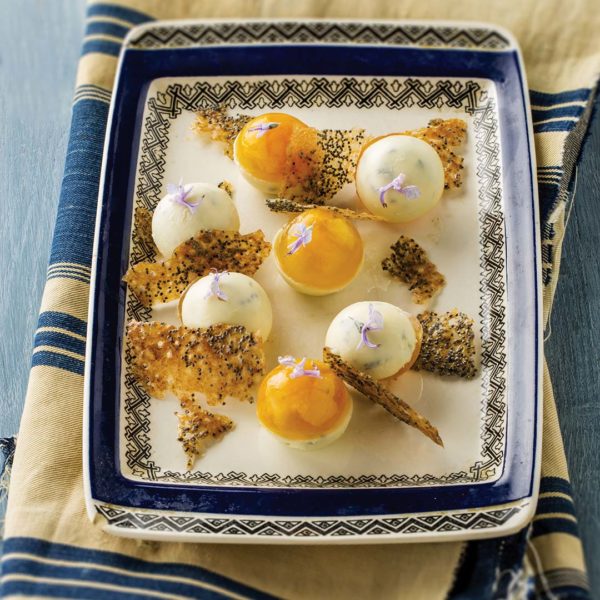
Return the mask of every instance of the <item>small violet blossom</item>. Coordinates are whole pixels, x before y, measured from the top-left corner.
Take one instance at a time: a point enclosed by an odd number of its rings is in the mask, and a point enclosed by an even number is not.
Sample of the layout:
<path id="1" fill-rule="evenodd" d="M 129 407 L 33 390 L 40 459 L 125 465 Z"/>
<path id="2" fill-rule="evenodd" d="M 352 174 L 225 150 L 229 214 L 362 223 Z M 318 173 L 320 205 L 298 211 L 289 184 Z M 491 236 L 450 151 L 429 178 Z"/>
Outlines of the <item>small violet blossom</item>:
<path id="1" fill-rule="evenodd" d="M 200 202 L 193 202 L 186 200 L 193 190 L 193 186 L 184 186 L 181 178 L 177 185 L 169 183 L 167 186 L 167 192 L 171 195 L 171 199 L 176 203 L 186 207 L 193 214 L 194 214 Z"/>
<path id="2" fill-rule="evenodd" d="M 264 134 L 273 129 L 279 126 L 279 123 L 275 122 L 266 122 L 268 123 L 263 123 L 252 127 L 247 130 L 250 131 L 257 131 L 257 138 L 261 138 Z"/>
<path id="3" fill-rule="evenodd" d="M 374 308 L 372 304 L 369 304 L 368 311 L 369 309 L 369 316 L 367 322 L 362 325 L 361 330 L 361 339 L 356 349 L 360 348 L 364 345 L 370 348 L 377 348 L 381 344 L 375 344 L 368 339 L 368 333 L 371 331 L 383 330 L 383 317 L 381 313 Z"/>
<path id="4" fill-rule="evenodd" d="M 406 179 L 406 174 L 400 173 L 399 175 L 386 185 L 379 188 L 379 198 L 381 203 L 384 208 L 387 207 L 384 196 L 388 190 L 392 189 L 404 195 L 408 199 L 417 199 L 420 195 L 420 191 L 418 187 L 414 185 L 409 185 L 405 186 L 404 183 Z"/>
<path id="5" fill-rule="evenodd" d="M 321 377 L 320 370 L 313 364 L 313 369 L 305 369 L 306 357 L 304 357 L 299 361 L 297 363 L 295 358 L 291 356 L 285 356 L 277 358 L 280 365 L 294 368 L 293 369 L 290 375 L 292 379 L 303 376 L 307 376 L 319 378 Z"/>
<path id="6" fill-rule="evenodd" d="M 292 227 L 291 234 L 298 239 L 288 245 L 288 250 L 287 254 L 291 255 L 298 251 L 301 247 L 305 247 L 312 241 L 313 225 L 307 226 L 303 223 L 297 223 Z"/>
<path id="7" fill-rule="evenodd" d="M 220 272 L 213 270 L 212 275 L 212 279 L 210 283 L 210 289 L 204 298 L 209 298 L 215 296 L 219 300 L 227 302 L 228 298 L 224 291 L 220 287 L 220 278 L 224 275 L 229 275 L 228 271 L 224 271 Z"/>

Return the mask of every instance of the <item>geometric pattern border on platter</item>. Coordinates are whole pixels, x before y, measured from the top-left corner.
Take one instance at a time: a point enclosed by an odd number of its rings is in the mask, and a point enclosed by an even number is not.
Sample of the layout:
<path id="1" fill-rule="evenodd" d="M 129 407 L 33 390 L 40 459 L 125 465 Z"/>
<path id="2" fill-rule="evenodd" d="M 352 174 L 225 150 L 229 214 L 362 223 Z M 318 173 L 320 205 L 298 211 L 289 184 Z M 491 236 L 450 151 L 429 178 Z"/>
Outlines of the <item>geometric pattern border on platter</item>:
<path id="1" fill-rule="evenodd" d="M 520 512 L 523 506 L 511 506 L 482 511 L 478 511 L 400 516 L 363 517 L 339 519 L 335 518 L 313 518 L 309 520 L 225 516 L 221 517 L 157 514 L 107 505 L 95 504 L 96 512 L 105 519 L 108 525 L 122 529 L 161 532 L 165 533 L 245 536 L 301 538 L 328 538 L 362 536 L 383 536 L 403 534 L 421 534 L 491 529 L 503 525 Z"/>
<path id="2" fill-rule="evenodd" d="M 415 106 L 432 109 L 451 108 L 472 116 L 477 159 L 479 237 L 481 250 L 480 269 L 481 392 L 482 396 L 481 459 L 467 470 L 435 476 L 430 474 L 401 475 L 367 474 L 358 476 L 332 475 L 327 477 L 306 475 L 286 476 L 273 473 L 249 475 L 237 472 L 221 473 L 163 471 L 151 457 L 149 408 L 150 398 L 130 373 L 130 349 L 125 348 L 124 399 L 125 427 L 125 459 L 133 475 L 147 480 L 211 485 L 276 487 L 321 488 L 396 487 L 420 485 L 443 485 L 487 481 L 495 475 L 504 458 L 506 363 L 504 252 L 504 226 L 501 195 L 497 113 L 494 98 L 474 80 L 430 80 L 423 78 L 338 78 L 316 77 L 297 79 L 287 77 L 276 81 L 265 79 L 248 81 L 232 80 L 221 82 L 196 81 L 192 84 L 173 83 L 147 99 L 146 116 L 143 127 L 134 206 L 153 210 L 161 196 L 170 122 L 183 112 L 221 105 L 238 111 L 318 106 L 335 107 L 350 105 L 365 109 L 382 106 L 399 109 Z M 130 249 L 130 264 L 154 259 L 153 250 L 141 242 L 134 220 Z M 126 320 L 150 320 L 150 310 L 142 306 L 134 295 L 127 293 Z"/>
<path id="3" fill-rule="evenodd" d="M 503 50 L 511 47 L 511 43 L 506 37 L 496 30 L 485 27 L 453 26 L 437 26 L 428 24 L 383 22 L 358 23 L 354 22 L 307 21 L 303 22 L 286 21 L 271 22 L 223 22 L 170 26 L 159 25 L 146 27 L 134 38 L 128 39 L 127 48 L 142 50 L 220 45 L 227 44 L 277 43 L 312 44 L 356 44 L 410 46 L 424 48 L 443 48 L 489 50 Z"/>

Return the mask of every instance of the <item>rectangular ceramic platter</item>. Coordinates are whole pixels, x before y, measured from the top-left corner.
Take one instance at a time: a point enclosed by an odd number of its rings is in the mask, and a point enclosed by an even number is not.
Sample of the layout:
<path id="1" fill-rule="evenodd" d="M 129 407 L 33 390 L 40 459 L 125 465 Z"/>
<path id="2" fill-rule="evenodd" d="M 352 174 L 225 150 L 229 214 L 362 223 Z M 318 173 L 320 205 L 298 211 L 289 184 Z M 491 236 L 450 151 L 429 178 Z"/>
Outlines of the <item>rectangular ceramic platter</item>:
<path id="1" fill-rule="evenodd" d="M 332 446 L 307 453 L 282 446 L 259 426 L 253 405 L 230 400 L 216 411 L 230 416 L 237 426 L 187 471 L 186 458 L 176 438 L 178 401 L 173 396 L 159 401 L 148 396 L 130 375 L 122 328 L 129 319 L 155 320 L 178 324 L 175 303 L 148 311 L 123 287 L 117 336 L 114 437 L 118 442 L 113 467 L 124 487 L 126 502 L 90 494 L 87 507 L 114 533 L 148 538 L 215 541 L 322 542 L 412 541 L 502 534 L 523 525 L 531 512 L 535 493 L 537 392 L 521 402 L 529 425 L 524 445 L 510 437 L 512 402 L 521 397 L 518 374 L 509 375 L 514 353 L 529 351 L 533 365 L 537 358 L 536 335 L 526 345 L 509 347 L 507 334 L 514 320 L 531 319 L 530 330 L 536 332 L 537 305 L 534 299 L 529 314 L 514 314 L 507 289 L 512 278 L 527 279 L 506 255 L 506 220 L 511 217 L 513 192 L 507 182 L 518 173 L 515 164 L 505 162 L 515 143 L 502 128 L 503 97 L 495 80 L 479 76 L 423 76 L 417 68 L 409 74 L 353 74 L 350 64 L 346 74 L 277 74 L 178 75 L 151 78 L 139 93 L 127 195 L 122 266 L 155 258 L 137 237 L 132 212 L 135 207 L 153 209 L 171 181 L 232 182 L 243 233 L 262 229 L 270 241 L 287 218 L 266 209 L 263 195 L 249 185 L 220 146 L 192 131 L 196 110 L 225 103 L 231 112 L 254 115 L 282 110 L 317 128 L 346 129 L 359 127 L 374 135 L 423 127 L 433 118 L 461 118 L 467 122 L 467 140 L 459 150 L 465 159 L 463 187 L 445 194 L 435 210 L 409 225 L 357 222 L 367 253 L 361 274 L 344 291 L 325 297 L 307 297 L 296 292 L 280 278 L 271 255 L 255 276 L 270 296 L 274 312 L 274 328 L 266 347 L 268 369 L 280 355 L 320 356 L 329 322 L 344 306 L 360 300 L 386 300 L 416 314 L 426 309 L 442 312 L 456 308 L 475 318 L 479 376 L 469 381 L 410 371 L 394 384 L 393 390 L 437 426 L 444 441 L 444 449 L 357 395 L 353 417 L 345 435 Z M 426 307 L 413 304 L 408 289 L 382 272 L 381 261 L 401 233 L 416 239 L 447 279 L 442 293 Z M 122 62 L 145 39 L 174 39 L 191 52 L 181 31 L 231 31 L 232 22 L 191 25 L 177 25 L 152 26 L 132 35 Z M 239 490 L 258 498 L 258 514 L 242 501 L 226 511 L 202 510 L 206 497 Z M 513 461 L 528 455 L 526 495 L 485 491 L 514 486 Z M 297 496 L 299 505 L 314 503 L 315 507 L 286 514 L 274 497 L 269 511 L 260 499 L 276 491 Z M 359 492 L 388 494 L 393 513 L 372 502 L 361 507 Z M 523 183 L 518 193 L 528 195 L 530 232 L 535 240 L 535 192 Z M 537 284 L 534 247 L 523 247 L 533 279 L 524 283 L 535 292 Z M 335 204 L 356 207 L 351 184 L 335 200 Z M 161 45 L 150 52 L 160 62 L 161 53 L 178 53 Z M 136 506 L 139 489 L 157 490 Z M 88 403 L 102 404 L 88 386 Z M 328 489 L 334 493 L 320 504 L 319 494 Z M 520 168 L 531 175 L 531 156 Z M 504 34 L 497 33 L 510 45 L 502 51 L 516 53 Z M 169 492 L 172 503 L 161 498 L 158 490 Z M 190 499 L 189 492 L 202 495 L 199 504 Z M 535 391 L 537 371 L 528 373 Z M 431 502 L 443 489 L 448 497 Z M 528 139 L 527 119 L 520 135 Z M 262 23 L 259 40 L 270 24 Z M 99 311 L 92 299 L 91 316 Z M 94 444 L 86 458 L 94 460 Z M 126 87 L 122 68 L 119 85 Z"/>

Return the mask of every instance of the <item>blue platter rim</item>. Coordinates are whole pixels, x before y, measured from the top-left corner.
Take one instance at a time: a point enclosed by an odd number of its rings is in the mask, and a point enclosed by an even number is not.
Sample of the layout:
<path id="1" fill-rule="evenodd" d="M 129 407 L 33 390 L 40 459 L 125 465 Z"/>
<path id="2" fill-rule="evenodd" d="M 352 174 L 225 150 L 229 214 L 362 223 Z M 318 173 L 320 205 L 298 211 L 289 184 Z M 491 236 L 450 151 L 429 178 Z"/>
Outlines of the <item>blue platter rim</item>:
<path id="1" fill-rule="evenodd" d="M 217 46 L 152 50 L 126 49 L 122 54 L 107 134 L 93 270 L 86 361 L 86 412 L 84 457 L 87 487 L 94 501 L 135 508 L 238 515 L 265 515 L 291 517 L 390 515 L 496 506 L 535 496 L 539 463 L 540 351 L 540 298 L 537 203 L 528 98 L 519 53 L 515 48 L 497 51 L 391 46 L 316 44 Z M 178 485 L 127 480 L 120 472 L 118 427 L 121 355 L 125 292 L 121 279 L 127 268 L 135 169 L 144 99 L 150 82 L 160 77 L 234 75 L 309 75 L 469 77 L 494 81 L 499 104 L 505 217 L 508 326 L 509 386 L 506 455 L 502 477 L 492 483 L 405 488 L 329 489 L 277 489 Z"/>

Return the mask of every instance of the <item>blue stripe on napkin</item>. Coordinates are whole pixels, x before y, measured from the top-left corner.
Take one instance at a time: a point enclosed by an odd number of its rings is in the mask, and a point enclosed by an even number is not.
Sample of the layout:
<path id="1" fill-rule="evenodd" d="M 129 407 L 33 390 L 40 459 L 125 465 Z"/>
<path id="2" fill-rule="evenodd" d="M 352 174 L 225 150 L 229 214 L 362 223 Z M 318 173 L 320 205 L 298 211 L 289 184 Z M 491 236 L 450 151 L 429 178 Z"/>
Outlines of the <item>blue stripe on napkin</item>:
<path id="1" fill-rule="evenodd" d="M 158 563 L 138 559 L 118 553 L 94 550 L 44 541 L 32 538 L 10 538 L 5 542 L 2 569 L 3 579 L 0 594 L 7 595 L 12 593 L 58 597 L 69 597 L 98 599 L 111 598 L 122 599 L 126 598 L 175 597 L 271 599 L 272 596 L 202 568 L 174 563 Z"/>

